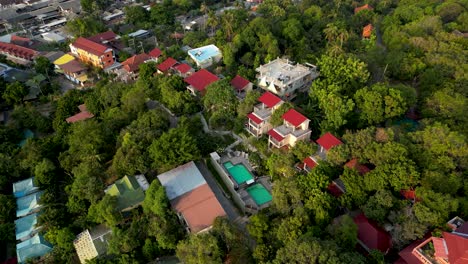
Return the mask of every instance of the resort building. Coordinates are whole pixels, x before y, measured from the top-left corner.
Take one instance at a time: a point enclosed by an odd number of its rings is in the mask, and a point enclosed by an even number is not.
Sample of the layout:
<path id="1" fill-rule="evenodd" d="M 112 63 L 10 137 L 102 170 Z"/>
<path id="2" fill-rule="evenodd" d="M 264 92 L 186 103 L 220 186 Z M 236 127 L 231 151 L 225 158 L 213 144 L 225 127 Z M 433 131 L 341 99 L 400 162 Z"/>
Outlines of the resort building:
<path id="1" fill-rule="evenodd" d="M 187 88 L 193 96 L 194 95 L 201 95 L 203 96 L 206 92 L 206 90 L 207 86 L 219 80 L 217 76 L 205 69 L 202 69 L 185 78 L 184 81 L 188 84 Z"/>
<path id="2" fill-rule="evenodd" d="M 319 146 L 318 152 L 321 157 L 321 158 L 326 159 L 326 153 L 332 148 L 339 145 L 343 144 L 341 141 L 329 132 L 328 132 L 322 136 L 318 139 L 316 141 Z"/>
<path id="3" fill-rule="evenodd" d="M 232 87 L 233 87 L 235 91 L 237 96 L 241 98 L 244 98 L 247 92 L 251 91 L 253 89 L 253 85 L 251 82 L 244 78 L 239 75 L 236 75 L 231 81 L 230 83 Z"/>
<path id="4" fill-rule="evenodd" d="M 117 180 L 114 184 L 110 185 L 105 191 L 106 194 L 117 197 L 117 209 L 123 212 L 128 211 L 139 206 L 143 201 L 145 197 L 143 186 L 148 186 L 146 179 L 143 175 L 138 175 L 138 177 L 143 178 L 142 182 L 146 182 L 146 184 L 140 184 L 140 180 L 137 180 L 136 176 L 126 176 L 121 179 Z"/>
<path id="5" fill-rule="evenodd" d="M 14 183 L 13 184 L 13 195 L 17 198 L 23 197 L 36 192 L 39 191 L 39 187 L 35 184 L 34 179 L 34 177 L 33 177 Z"/>
<path id="6" fill-rule="evenodd" d="M 25 240 L 30 238 L 34 235 L 39 231 L 39 227 L 37 225 L 37 217 L 38 215 L 39 214 L 35 213 L 15 220 L 15 228 L 16 240 L 24 241 Z"/>
<path id="7" fill-rule="evenodd" d="M 152 57 L 148 54 L 144 53 L 140 54 L 138 54 L 133 56 L 129 58 L 123 62 L 121 64 L 122 67 L 116 70 L 116 72 L 120 79 L 127 82 L 128 81 L 134 80 L 138 77 L 139 67 L 141 64 L 146 63 L 151 61 L 156 62 L 157 60 Z"/>
<path id="8" fill-rule="evenodd" d="M 227 215 L 225 211 L 193 161 L 157 176 L 158 179 L 165 188 L 167 196 L 170 201 L 172 208 L 176 211 L 179 218 L 184 224 L 188 232 L 193 233 L 200 233 L 210 230 L 216 217 Z"/>
<path id="9" fill-rule="evenodd" d="M 18 198 L 16 202 L 17 202 L 17 207 L 16 216 L 18 217 L 22 217 L 36 212 L 40 209 L 39 200 L 43 192 L 41 191 L 42 192 L 37 192 Z"/>
<path id="10" fill-rule="evenodd" d="M 269 141 L 268 146 L 271 147 L 280 148 L 287 147 L 285 148 L 293 147 L 299 141 L 306 140 L 310 139 L 311 130 L 309 128 L 309 124 L 310 120 L 295 110 L 291 109 L 282 116 L 283 120 L 283 125 L 272 129 L 268 132 L 269 136 Z"/>
<path id="11" fill-rule="evenodd" d="M 85 104 L 82 104 L 78 106 L 80 112 L 72 116 L 67 118 L 66 121 L 68 123 L 74 123 L 80 121 L 82 121 L 94 117 L 94 115 L 92 113 L 88 112 L 87 108 Z"/>
<path id="12" fill-rule="evenodd" d="M 189 50 L 188 51 L 188 55 L 194 60 L 198 67 L 202 68 L 206 68 L 218 62 L 222 59 L 222 54 L 219 48 L 214 45 L 209 45 L 198 48 Z"/>
<path id="13" fill-rule="evenodd" d="M 157 71 L 160 75 L 161 74 L 169 73 L 169 70 L 178 63 L 177 60 L 173 59 L 172 57 L 168 57 L 167 59 L 162 62 L 162 63 L 157 66 Z"/>
<path id="14" fill-rule="evenodd" d="M 36 51 L 29 48 L 28 48 L 11 43 L 0 42 L 0 54 L 5 55 L 7 59 L 15 63 L 23 65 L 28 65 L 32 63 L 35 58 L 40 54 Z"/>
<path id="15" fill-rule="evenodd" d="M 370 252 L 373 250 L 378 250 L 385 254 L 389 251 L 392 245 L 391 236 L 376 223 L 368 218 L 363 214 L 360 214 L 353 218 L 353 219 L 358 228 L 358 245 L 366 251 Z"/>
<path id="16" fill-rule="evenodd" d="M 442 232 L 442 237 L 427 236 L 420 240 L 414 242 L 401 251 L 399 252 L 400 258 L 394 263 L 401 264 L 425 264 L 429 263 L 434 264 L 463 264 L 468 263 L 468 223 L 459 217 L 455 217 L 448 222 L 448 227 L 453 231 L 449 232 Z"/>
<path id="17" fill-rule="evenodd" d="M 263 89 L 271 92 L 284 99 L 291 99 L 295 97 L 298 92 L 304 92 L 308 90 L 313 80 L 318 77 L 317 66 L 310 64 L 294 64 L 288 60 L 277 58 L 277 59 L 259 67 L 255 70 L 258 72 L 257 77 L 259 87 Z"/>
<path id="18" fill-rule="evenodd" d="M 22 264 L 23 263 L 27 263 L 27 260 L 34 258 L 41 257 L 48 253 L 52 250 L 52 245 L 45 241 L 41 235 L 37 234 L 31 238 L 20 243 L 16 245 L 16 251 L 17 255 L 18 263 Z"/>
<path id="19" fill-rule="evenodd" d="M 86 72 L 86 68 L 71 55 L 69 54 L 65 54 L 53 62 L 55 66 L 55 72 L 64 74 L 66 78 L 75 83 L 83 86 L 88 79 L 87 73 Z"/>
<path id="20" fill-rule="evenodd" d="M 80 261 L 80 263 L 85 264 L 87 260 L 90 260 L 95 258 L 106 254 L 107 250 L 108 241 L 112 234 L 111 229 L 110 229 L 103 225 L 99 225 L 90 230 L 86 230 L 77 235 L 76 239 L 73 242 L 76 251 Z"/>
<path id="21" fill-rule="evenodd" d="M 254 112 L 247 114 L 248 122 L 246 126 L 247 131 L 256 137 L 259 137 L 267 132 L 272 129 L 272 125 L 269 122 L 271 116 L 274 111 L 280 107 L 284 103 L 281 99 L 270 92 L 267 91 L 258 98 L 259 104 L 254 107 Z"/>
<path id="22" fill-rule="evenodd" d="M 81 62 L 88 63 L 96 67 L 104 69 L 111 67 L 115 64 L 115 57 L 114 50 L 109 47 L 104 45 L 82 37 L 79 37 L 76 41 L 70 44 L 70 49 L 73 55 L 75 55 Z"/>

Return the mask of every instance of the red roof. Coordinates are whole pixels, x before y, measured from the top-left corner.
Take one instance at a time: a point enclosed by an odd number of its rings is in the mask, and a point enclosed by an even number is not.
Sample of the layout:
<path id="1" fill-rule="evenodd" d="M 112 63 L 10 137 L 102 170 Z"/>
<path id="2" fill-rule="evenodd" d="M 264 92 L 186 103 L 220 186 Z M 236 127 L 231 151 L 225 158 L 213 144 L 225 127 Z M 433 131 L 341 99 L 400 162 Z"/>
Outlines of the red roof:
<path id="1" fill-rule="evenodd" d="M 162 53 L 162 52 L 159 48 L 155 48 L 149 52 L 149 55 L 154 58 L 158 58 Z"/>
<path id="2" fill-rule="evenodd" d="M 370 38 L 372 34 L 373 29 L 373 25 L 371 24 L 369 24 L 363 28 L 362 36 L 365 38 Z"/>
<path id="3" fill-rule="evenodd" d="M 430 238 L 430 235 L 425 235 L 424 238 L 415 241 L 399 252 L 400 257 L 397 262 L 393 263 L 395 264 L 399 263 L 406 264 L 422 264 L 418 257 L 417 257 L 413 254 L 413 250 L 418 247 L 423 243 L 429 238 Z"/>
<path id="4" fill-rule="evenodd" d="M 28 38 L 20 37 L 21 36 L 12 35 L 10 41 L 10 43 L 18 45 L 25 47 L 29 46 L 31 42 L 32 41 Z"/>
<path id="5" fill-rule="evenodd" d="M 341 141 L 331 134 L 331 133 L 328 132 L 322 136 L 318 139 L 316 141 L 318 144 L 327 150 L 331 149 L 333 147 L 343 144 Z"/>
<path id="6" fill-rule="evenodd" d="M 184 74 L 190 71 L 191 69 L 192 71 L 192 67 L 190 65 L 183 63 L 181 64 L 179 64 L 175 66 L 174 65 L 174 69 L 182 74 Z"/>
<path id="7" fill-rule="evenodd" d="M 443 232 L 443 236 L 445 240 L 448 251 L 448 255 L 449 263 L 452 264 L 464 264 L 468 263 L 468 237 L 461 236 L 453 233 Z"/>
<path id="8" fill-rule="evenodd" d="M 66 73 L 77 73 L 86 70 L 81 63 L 76 60 L 73 60 L 69 62 L 58 66 L 61 69 Z"/>
<path id="9" fill-rule="evenodd" d="M 244 78 L 239 75 L 236 75 L 230 82 L 233 87 L 237 90 L 240 91 L 244 89 L 250 82 Z"/>
<path id="10" fill-rule="evenodd" d="M 254 114 L 252 113 L 250 113 L 246 116 L 255 123 L 258 124 L 262 123 L 262 120 Z"/>
<path id="11" fill-rule="evenodd" d="M 358 227 L 358 239 L 371 250 L 376 249 L 384 253 L 386 253 L 391 247 L 391 238 L 389 234 L 378 226 L 376 223 L 370 220 L 363 214 L 360 214 L 354 218 L 354 221 Z"/>
<path id="12" fill-rule="evenodd" d="M 363 165 L 358 162 L 358 159 L 354 158 L 355 159 L 352 159 L 345 164 L 345 166 L 351 169 L 355 169 L 362 175 L 363 175 L 369 172 L 370 170 L 367 166 Z"/>
<path id="13" fill-rule="evenodd" d="M 220 79 L 217 76 L 205 69 L 201 69 L 183 80 L 186 82 L 197 90 L 200 91 L 204 91 L 208 85 Z"/>
<path id="14" fill-rule="evenodd" d="M 66 122 L 69 123 L 73 123 L 84 120 L 94 117 L 94 116 L 92 113 L 88 112 L 86 107 L 85 104 L 83 104 L 78 106 L 81 112 L 77 114 L 66 119 Z"/>
<path id="15" fill-rule="evenodd" d="M 227 215 L 209 186 L 206 183 L 178 197 L 171 201 L 172 207 L 178 212 L 182 214 L 184 219 L 187 223 L 192 233 L 197 233 L 211 226 L 216 217 Z"/>
<path id="16" fill-rule="evenodd" d="M 259 101 L 264 104 L 269 108 L 271 108 L 275 106 L 282 101 L 280 98 L 271 93 L 272 92 L 267 91 L 258 98 L 258 102 Z"/>
<path id="17" fill-rule="evenodd" d="M 433 237 L 432 236 L 432 241 L 434 248 L 434 256 L 436 257 L 447 258 L 448 254 L 447 249 L 445 245 L 445 242 L 443 238 Z"/>
<path id="18" fill-rule="evenodd" d="M 291 124 L 296 127 L 300 125 L 307 120 L 308 120 L 306 117 L 295 110 L 294 109 L 290 109 L 289 111 L 285 113 L 282 117 L 283 119 Z"/>
<path id="19" fill-rule="evenodd" d="M 98 43 L 92 41 L 85 38 L 79 37 L 72 45 L 79 49 L 84 50 L 95 55 L 99 56 L 103 55 L 106 50 L 109 49 L 108 47 Z"/>
<path id="20" fill-rule="evenodd" d="M 303 162 L 304 162 L 304 166 L 305 165 L 310 169 L 312 169 L 318 165 L 311 157 L 306 157 L 308 158 L 305 158 Z"/>
<path id="21" fill-rule="evenodd" d="M 278 141 L 282 141 L 285 137 L 284 137 L 277 132 L 273 129 L 272 129 L 267 133 L 276 140 Z"/>
<path id="22" fill-rule="evenodd" d="M 32 60 L 38 53 L 38 52 L 34 50 L 10 43 L 0 42 L 0 51 L 6 53 L 10 54 L 12 56 L 29 60 Z"/>
<path id="23" fill-rule="evenodd" d="M 328 192 L 332 194 L 333 196 L 338 198 L 339 197 L 344 194 L 342 190 L 333 182 L 331 182 L 328 186 L 327 188 Z"/>
<path id="24" fill-rule="evenodd" d="M 416 194 L 415 190 L 401 190 L 400 193 L 405 199 L 410 200 L 416 200 Z"/>
<path id="25" fill-rule="evenodd" d="M 138 54 L 131 57 L 124 61 L 122 64 L 124 68 L 127 72 L 134 72 L 138 70 L 139 69 L 139 65 L 145 62 L 146 61 L 151 59 L 151 58 L 148 54 L 144 53 L 140 54 Z"/>
<path id="26" fill-rule="evenodd" d="M 358 7 L 355 8 L 354 11 L 355 14 L 363 10 L 374 10 L 374 8 L 368 4 L 365 4 L 365 5 Z"/>
<path id="27" fill-rule="evenodd" d="M 164 72 L 168 70 L 176 64 L 177 64 L 177 61 L 171 57 L 167 58 L 167 59 L 157 66 L 158 70 Z"/>
<path id="28" fill-rule="evenodd" d="M 115 39 L 119 36 L 112 31 L 110 29 L 109 31 L 97 34 L 93 36 L 86 38 L 89 40 L 98 43 L 102 43 L 115 40 Z"/>

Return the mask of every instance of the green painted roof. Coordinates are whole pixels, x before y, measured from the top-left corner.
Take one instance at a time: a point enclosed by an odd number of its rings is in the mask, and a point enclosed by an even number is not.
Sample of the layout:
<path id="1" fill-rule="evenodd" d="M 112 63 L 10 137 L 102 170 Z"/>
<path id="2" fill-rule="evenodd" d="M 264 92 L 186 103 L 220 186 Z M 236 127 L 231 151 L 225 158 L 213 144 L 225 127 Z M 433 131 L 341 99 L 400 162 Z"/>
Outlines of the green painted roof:
<path id="1" fill-rule="evenodd" d="M 126 176 L 121 179 L 117 181 L 108 189 L 107 194 L 117 197 L 117 205 L 119 210 L 124 210 L 138 205 L 143 202 L 144 198 L 144 192 L 138 183 L 134 176 Z"/>

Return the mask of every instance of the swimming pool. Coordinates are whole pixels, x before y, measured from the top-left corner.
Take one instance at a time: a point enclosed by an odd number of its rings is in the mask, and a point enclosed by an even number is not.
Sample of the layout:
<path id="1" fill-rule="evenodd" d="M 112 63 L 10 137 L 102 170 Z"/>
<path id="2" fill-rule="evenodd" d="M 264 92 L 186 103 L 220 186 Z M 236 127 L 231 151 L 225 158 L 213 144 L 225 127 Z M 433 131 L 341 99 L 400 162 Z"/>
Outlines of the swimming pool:
<path id="1" fill-rule="evenodd" d="M 248 170 L 242 163 L 234 165 L 230 162 L 227 162 L 222 165 L 228 170 L 232 177 L 238 185 L 242 184 L 248 181 L 253 180 L 253 176 L 252 175 Z"/>
<path id="2" fill-rule="evenodd" d="M 271 195 L 268 191 L 262 184 L 258 183 L 247 188 L 246 190 L 253 199 L 258 206 L 260 206 L 271 201 L 272 200 L 272 196 Z"/>

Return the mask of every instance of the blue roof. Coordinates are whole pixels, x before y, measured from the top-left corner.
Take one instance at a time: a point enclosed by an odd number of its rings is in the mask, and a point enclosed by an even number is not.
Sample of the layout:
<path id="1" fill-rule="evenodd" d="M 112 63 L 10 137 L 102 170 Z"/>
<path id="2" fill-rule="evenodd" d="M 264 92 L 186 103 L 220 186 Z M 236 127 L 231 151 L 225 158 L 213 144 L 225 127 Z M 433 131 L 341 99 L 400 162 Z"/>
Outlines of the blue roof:
<path id="1" fill-rule="evenodd" d="M 198 168 L 193 161 L 185 164 L 166 172 L 159 175 L 157 177 L 161 184 L 165 188 L 168 199 L 172 200 L 184 194 L 189 192 L 206 183 L 206 181 L 201 173 Z"/>
<path id="2" fill-rule="evenodd" d="M 18 263 L 25 263 L 26 260 L 30 258 L 40 257 L 43 256 L 52 250 L 52 245 L 46 241 L 44 239 L 41 235 L 37 234 L 29 239 L 16 245 L 16 249 L 17 253 Z"/>
<path id="3" fill-rule="evenodd" d="M 17 207 L 16 216 L 19 217 L 25 216 L 31 213 L 40 206 L 38 202 L 39 202 L 39 199 L 43 192 L 37 192 L 32 194 L 31 194 L 17 199 Z"/>
<path id="4" fill-rule="evenodd" d="M 21 181 L 14 183 L 13 184 L 13 193 L 16 198 L 22 197 L 27 195 L 38 191 L 39 189 L 34 183 L 34 177 L 31 177 L 31 178 Z"/>
<path id="5" fill-rule="evenodd" d="M 207 45 L 209 46 L 204 46 L 199 48 L 193 49 L 188 51 L 189 54 L 195 61 L 202 62 L 214 57 L 221 55 L 221 50 L 220 52 L 219 48 L 214 45 Z"/>
<path id="6" fill-rule="evenodd" d="M 21 147 L 23 147 L 26 143 L 27 139 L 32 138 L 34 138 L 34 133 L 29 129 L 27 129 L 23 131 L 23 141 L 22 139 L 18 145 Z"/>
<path id="7" fill-rule="evenodd" d="M 37 224 L 37 217 L 38 215 L 39 214 L 35 213 L 18 219 L 15 222 L 16 239 L 19 240 L 23 239 L 33 234 L 38 229 Z"/>

